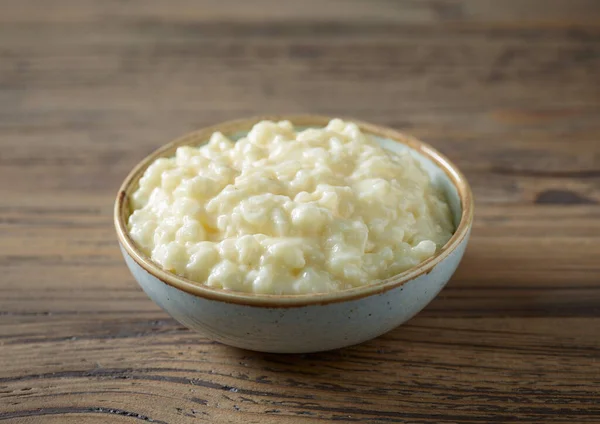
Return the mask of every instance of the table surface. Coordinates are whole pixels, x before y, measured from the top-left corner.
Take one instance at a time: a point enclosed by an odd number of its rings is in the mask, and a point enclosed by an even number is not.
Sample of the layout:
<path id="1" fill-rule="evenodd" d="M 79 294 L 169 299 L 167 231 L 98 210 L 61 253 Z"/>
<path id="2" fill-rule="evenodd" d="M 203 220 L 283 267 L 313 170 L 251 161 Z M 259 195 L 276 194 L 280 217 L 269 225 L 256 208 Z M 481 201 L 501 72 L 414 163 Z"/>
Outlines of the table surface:
<path id="1" fill-rule="evenodd" d="M 432 0 L 414 1 L 308 0 L 301 2 L 170 1 L 0 0 L 0 417 L 0 421 L 24 423 L 228 422 L 232 423 L 393 422 L 540 422 L 599 423 L 600 415 L 600 2 L 579 0 Z M 384 336 L 361 345 L 327 353 L 288 356 L 250 352 L 222 346 L 182 327 L 151 302 L 136 284 L 123 263 L 112 226 L 112 202 L 121 180 L 138 160 L 168 140 L 208 124 L 258 113 L 306 112 L 350 116 L 404 130 L 432 143 L 460 166 L 472 184 L 476 199 L 476 217 L 470 246 L 456 275 L 443 291 L 419 316 Z"/>

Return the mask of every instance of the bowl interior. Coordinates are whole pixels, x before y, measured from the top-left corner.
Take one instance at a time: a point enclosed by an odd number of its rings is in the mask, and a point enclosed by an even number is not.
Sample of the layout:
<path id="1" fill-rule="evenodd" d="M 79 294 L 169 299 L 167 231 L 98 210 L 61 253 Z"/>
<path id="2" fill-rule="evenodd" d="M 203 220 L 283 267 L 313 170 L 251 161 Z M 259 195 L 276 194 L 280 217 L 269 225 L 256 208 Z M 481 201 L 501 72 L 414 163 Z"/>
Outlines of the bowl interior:
<path id="1" fill-rule="evenodd" d="M 452 214 L 455 230 L 459 225 L 461 220 L 463 209 L 460 196 L 457 188 L 448 174 L 437 164 L 420 152 L 404 144 L 399 143 L 391 139 L 375 136 L 374 137 L 380 145 L 388 150 L 398 153 L 408 150 L 413 157 L 417 160 L 428 174 L 432 182 L 433 186 L 442 191 L 449 205 Z"/>
<path id="2" fill-rule="evenodd" d="M 174 155 L 177 147 L 184 145 L 199 146 L 206 143 L 213 132 L 219 131 L 235 141 L 245 136 L 255 123 L 265 119 L 291 121 L 297 129 L 325 126 L 332 118 L 320 116 L 301 115 L 299 116 L 266 116 L 226 122 L 197 131 L 165 145 L 148 156 L 135 167 L 125 180 L 119 192 L 115 206 L 115 224 L 120 242 L 125 250 L 140 266 L 166 283 L 194 295 L 237 303 L 267 306 L 277 306 L 282 303 L 298 305 L 347 300 L 389 290 L 410 280 L 434 267 L 438 263 L 467 235 L 471 224 L 473 208 L 471 191 L 468 184 L 458 169 L 446 158 L 427 144 L 394 130 L 351 119 L 347 119 L 358 124 L 362 131 L 374 137 L 381 146 L 391 151 L 400 152 L 408 150 L 412 156 L 416 158 L 430 176 L 433 184 L 443 192 L 449 204 L 455 225 L 454 235 L 438 253 L 415 267 L 379 283 L 331 293 L 295 295 L 277 295 L 241 293 L 208 287 L 163 270 L 136 247 L 127 230 L 127 221 L 130 214 L 129 197 L 137 188 L 139 180 L 148 166 L 159 157 L 168 157 Z"/>

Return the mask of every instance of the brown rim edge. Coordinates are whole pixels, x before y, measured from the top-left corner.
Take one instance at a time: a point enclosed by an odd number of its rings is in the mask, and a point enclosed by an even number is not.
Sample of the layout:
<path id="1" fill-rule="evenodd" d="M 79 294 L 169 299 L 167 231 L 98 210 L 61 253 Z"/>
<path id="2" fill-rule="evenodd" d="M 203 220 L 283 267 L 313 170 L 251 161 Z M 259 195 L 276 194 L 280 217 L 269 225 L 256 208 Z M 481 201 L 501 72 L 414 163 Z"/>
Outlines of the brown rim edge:
<path id="1" fill-rule="evenodd" d="M 189 144 L 199 145 L 206 142 L 213 132 L 220 131 L 227 135 L 250 129 L 252 125 L 262 120 L 288 120 L 296 126 L 324 126 L 333 118 L 320 115 L 266 115 L 224 122 L 192 132 L 161 147 L 150 154 L 137 164 L 125 179 L 119 190 L 114 208 L 114 222 L 119 242 L 134 261 L 146 271 L 166 284 L 190 294 L 203 298 L 242 305 L 276 308 L 296 307 L 326 304 L 353 300 L 385 292 L 400 286 L 421 275 L 429 273 L 434 267 L 445 259 L 465 238 L 472 225 L 474 209 L 473 196 L 469 185 L 464 176 L 452 162 L 428 144 L 393 129 L 348 118 L 342 118 L 357 124 L 364 132 L 396 141 L 410 147 L 429 159 L 445 172 L 455 186 L 461 202 L 462 213 L 459 224 L 451 238 L 438 253 L 415 267 L 378 283 L 331 293 L 298 295 L 271 295 L 236 292 L 220 289 L 211 288 L 164 270 L 138 249 L 127 230 L 126 220 L 129 214 L 128 196 L 134 191 L 140 178 L 148 165 L 157 158 L 173 154 L 178 146 Z"/>

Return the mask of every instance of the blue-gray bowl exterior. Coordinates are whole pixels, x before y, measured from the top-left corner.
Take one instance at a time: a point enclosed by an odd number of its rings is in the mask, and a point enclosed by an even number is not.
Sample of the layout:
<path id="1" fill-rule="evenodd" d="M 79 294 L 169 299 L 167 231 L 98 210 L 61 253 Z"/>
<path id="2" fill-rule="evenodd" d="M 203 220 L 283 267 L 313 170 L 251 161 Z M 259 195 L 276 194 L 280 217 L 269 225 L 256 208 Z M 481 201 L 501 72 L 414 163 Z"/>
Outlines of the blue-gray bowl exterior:
<path id="1" fill-rule="evenodd" d="M 468 239 L 468 235 L 454 251 L 443 261 L 438 264 L 428 273 L 424 273 L 400 286 L 381 293 L 353 300 L 304 306 L 272 307 L 243 305 L 198 297 L 168 285 L 145 270 L 123 251 L 128 267 L 148 296 L 174 318 L 184 325 L 212 339 L 228 345 L 251 350 L 284 353 L 303 353 L 335 349 L 360 343 L 388 332 L 411 318 L 432 300 L 446 284 L 456 269 L 463 255 Z"/>

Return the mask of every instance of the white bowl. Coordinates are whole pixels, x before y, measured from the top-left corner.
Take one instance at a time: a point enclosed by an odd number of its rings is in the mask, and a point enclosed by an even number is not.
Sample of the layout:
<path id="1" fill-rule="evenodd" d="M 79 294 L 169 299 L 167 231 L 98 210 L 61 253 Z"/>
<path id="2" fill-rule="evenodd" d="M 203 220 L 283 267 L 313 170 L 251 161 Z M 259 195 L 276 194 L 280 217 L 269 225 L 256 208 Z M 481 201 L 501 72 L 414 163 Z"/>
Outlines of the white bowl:
<path id="1" fill-rule="evenodd" d="M 441 290 L 456 270 L 466 248 L 473 220 L 473 198 L 468 184 L 458 169 L 445 157 L 428 145 L 394 130 L 354 120 L 364 132 L 373 135 L 383 147 L 396 151 L 407 149 L 421 162 L 436 184 L 444 190 L 452 211 L 456 227 L 454 235 L 438 253 L 415 267 L 379 283 L 332 293 L 300 295 L 267 295 L 235 292 L 211 288 L 165 271 L 139 250 L 128 234 L 126 222 L 130 212 L 129 197 L 137 187 L 138 181 L 149 164 L 159 157 L 173 155 L 177 147 L 183 145 L 199 145 L 206 142 L 215 130 L 235 138 L 241 137 L 257 122 L 264 119 L 291 121 L 296 127 L 325 126 L 331 117 L 302 115 L 298 116 L 263 116 L 223 123 L 197 131 L 162 147 L 141 161 L 127 177 L 121 187 L 115 203 L 114 218 L 117 234 L 126 263 L 136 280 L 151 299 L 182 324 L 224 344 L 257 351 L 288 353 L 302 353 L 329 350 L 360 343 L 386 333 L 411 318 L 428 304 Z"/>

